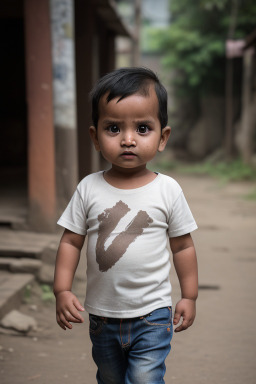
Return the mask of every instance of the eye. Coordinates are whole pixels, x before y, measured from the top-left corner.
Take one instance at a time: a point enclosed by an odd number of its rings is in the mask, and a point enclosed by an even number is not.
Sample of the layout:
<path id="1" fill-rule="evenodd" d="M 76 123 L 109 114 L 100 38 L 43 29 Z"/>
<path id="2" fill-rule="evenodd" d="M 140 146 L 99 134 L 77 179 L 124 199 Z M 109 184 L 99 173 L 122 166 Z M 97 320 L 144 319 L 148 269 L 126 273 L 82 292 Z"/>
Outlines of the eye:
<path id="1" fill-rule="evenodd" d="M 119 126 L 113 125 L 110 126 L 106 129 L 111 133 L 119 133 L 120 131 L 121 130 L 117 127 Z"/>
<path id="2" fill-rule="evenodd" d="M 138 133 L 143 134 L 147 133 L 149 131 L 149 127 L 146 125 L 141 124 L 141 125 L 138 126 L 137 131 Z"/>

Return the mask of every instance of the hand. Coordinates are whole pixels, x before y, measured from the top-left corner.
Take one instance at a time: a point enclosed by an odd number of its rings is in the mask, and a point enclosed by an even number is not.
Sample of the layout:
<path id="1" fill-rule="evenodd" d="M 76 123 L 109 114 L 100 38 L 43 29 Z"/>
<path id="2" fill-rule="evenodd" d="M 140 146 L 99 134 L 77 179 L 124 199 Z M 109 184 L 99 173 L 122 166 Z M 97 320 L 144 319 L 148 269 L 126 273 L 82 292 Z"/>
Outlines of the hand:
<path id="1" fill-rule="evenodd" d="M 72 326 L 70 322 L 77 323 L 83 323 L 84 319 L 78 311 L 83 311 L 85 310 L 80 303 L 75 295 L 70 291 L 62 291 L 56 294 L 56 316 L 57 322 L 62 329 L 66 330 L 66 327 L 72 330 Z"/>
<path id="2" fill-rule="evenodd" d="M 176 325 L 180 322 L 181 317 L 183 318 L 181 323 L 175 330 L 175 332 L 179 332 L 185 330 L 193 324 L 195 318 L 196 312 L 196 304 L 195 300 L 182 298 L 176 305 L 175 312 L 175 313 L 173 321 L 173 324 Z"/>

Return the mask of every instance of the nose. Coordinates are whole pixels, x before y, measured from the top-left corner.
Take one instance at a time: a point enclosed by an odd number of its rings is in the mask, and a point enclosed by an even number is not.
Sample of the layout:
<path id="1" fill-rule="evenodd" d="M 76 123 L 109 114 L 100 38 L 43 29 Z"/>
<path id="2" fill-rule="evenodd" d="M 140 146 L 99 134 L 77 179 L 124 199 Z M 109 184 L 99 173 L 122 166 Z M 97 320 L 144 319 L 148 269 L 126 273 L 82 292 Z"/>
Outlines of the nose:
<path id="1" fill-rule="evenodd" d="M 135 141 L 133 132 L 129 131 L 128 132 L 124 132 L 121 139 L 121 146 L 131 147 L 132 146 L 136 146 L 136 141 Z"/>

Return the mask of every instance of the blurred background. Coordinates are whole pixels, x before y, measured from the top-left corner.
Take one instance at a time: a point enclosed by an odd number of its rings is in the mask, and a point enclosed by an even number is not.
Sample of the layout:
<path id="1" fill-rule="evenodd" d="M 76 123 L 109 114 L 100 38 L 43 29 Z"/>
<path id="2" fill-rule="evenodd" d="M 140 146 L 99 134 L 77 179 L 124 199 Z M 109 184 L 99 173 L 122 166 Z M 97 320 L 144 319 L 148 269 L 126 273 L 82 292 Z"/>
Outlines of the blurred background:
<path id="1" fill-rule="evenodd" d="M 1 222 L 11 221 L 20 226 L 25 225 L 39 231 L 55 231 L 56 218 L 70 198 L 78 181 L 87 174 L 105 166 L 92 149 L 88 133 L 91 122 L 88 94 L 97 79 L 112 69 L 123 66 L 146 66 L 156 71 L 169 93 L 169 123 L 173 130 L 168 149 L 158 161 L 163 168 L 174 167 L 180 161 L 192 164 L 200 162 L 199 171 L 231 172 L 240 172 L 242 177 L 255 177 L 255 136 L 256 128 L 255 83 L 256 6 L 254 0 L 202 0 L 194 2 L 187 0 L 97 0 L 91 1 L 73 0 L 2 0 L 0 7 L 1 32 L 0 37 L 1 51 L 0 156 L 2 209 L 0 215 Z"/>
<path id="2" fill-rule="evenodd" d="M 116 68 L 126 66 L 147 66 L 156 72 L 168 91 L 169 125 L 173 128 L 167 148 L 149 167 L 174 177 L 183 188 L 199 228 L 193 235 L 199 259 L 199 295 L 196 322 L 190 330 L 173 337 L 171 356 L 167 360 L 166 383 L 226 384 L 254 384 L 256 380 L 256 335 L 255 331 L 256 249 L 255 243 L 256 205 L 256 0 L 0 0 L 0 173 L 0 377 L 3 384 L 23 384 L 34 380 L 37 384 L 60 383 L 72 377 L 72 383 L 95 383 L 95 367 L 91 357 L 91 346 L 88 333 L 88 315 L 85 314 L 85 326 L 74 326 L 73 331 L 64 333 L 55 322 L 55 302 L 52 289 L 55 258 L 61 231 L 55 223 L 72 195 L 78 182 L 85 176 L 108 166 L 92 147 L 88 129 L 91 124 L 89 93 L 98 78 Z M 83 304 L 86 287 L 86 251 L 84 247 L 73 289 Z M 171 271 L 174 306 L 180 296 L 179 286 L 175 272 Z"/>

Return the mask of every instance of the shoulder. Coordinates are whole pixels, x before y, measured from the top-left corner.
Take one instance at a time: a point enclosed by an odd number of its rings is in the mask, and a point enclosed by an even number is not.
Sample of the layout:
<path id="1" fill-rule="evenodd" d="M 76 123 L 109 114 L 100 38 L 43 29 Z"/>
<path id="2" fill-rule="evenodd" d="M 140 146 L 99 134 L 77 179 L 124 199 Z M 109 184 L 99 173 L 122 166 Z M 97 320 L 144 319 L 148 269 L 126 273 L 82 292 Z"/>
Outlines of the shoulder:
<path id="1" fill-rule="evenodd" d="M 178 193 L 182 192 L 182 189 L 178 182 L 173 178 L 164 174 L 160 173 L 158 174 L 161 187 L 169 191 L 171 190 L 174 192 Z"/>
<path id="2" fill-rule="evenodd" d="M 100 183 L 102 179 L 103 171 L 98 171 L 100 172 L 93 173 L 88 175 L 82 179 L 79 183 L 77 187 L 78 191 L 81 191 L 93 185 L 95 188 L 99 182 Z"/>
<path id="3" fill-rule="evenodd" d="M 77 186 L 75 194 L 77 194 L 80 198 L 82 200 L 85 202 L 88 202 L 88 200 L 92 194 L 93 193 L 97 192 L 97 188 L 101 188 L 102 178 L 103 170 L 99 172 L 93 173 L 88 175 L 81 180 Z"/>

